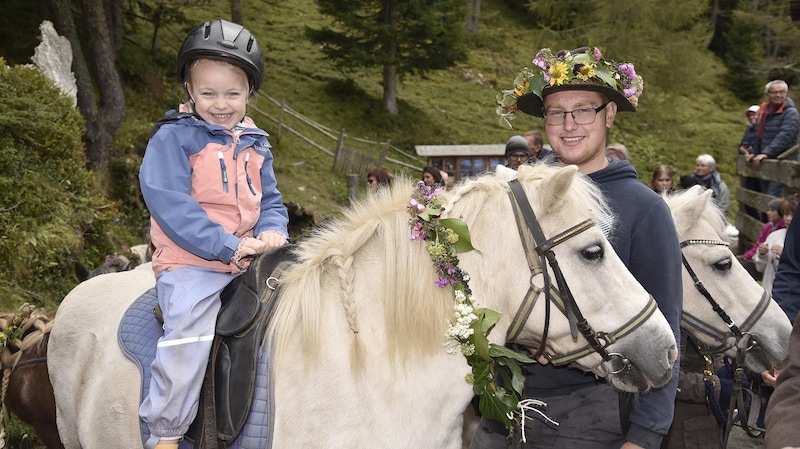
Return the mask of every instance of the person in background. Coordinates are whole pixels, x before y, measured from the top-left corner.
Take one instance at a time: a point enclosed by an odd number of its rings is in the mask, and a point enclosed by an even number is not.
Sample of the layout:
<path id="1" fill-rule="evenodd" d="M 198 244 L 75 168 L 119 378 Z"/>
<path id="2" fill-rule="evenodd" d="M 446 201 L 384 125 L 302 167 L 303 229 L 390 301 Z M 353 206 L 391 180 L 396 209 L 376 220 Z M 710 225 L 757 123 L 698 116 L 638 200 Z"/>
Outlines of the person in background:
<path id="1" fill-rule="evenodd" d="M 722 210 L 725 217 L 728 216 L 730 201 L 730 192 L 727 186 L 716 169 L 716 161 L 710 154 L 701 154 L 696 159 L 696 169 L 691 177 L 697 184 L 713 191 L 713 197 L 718 207 Z"/>
<path id="2" fill-rule="evenodd" d="M 642 92 L 643 81 L 631 63 L 612 63 L 604 60 L 599 49 L 586 47 L 571 51 L 552 52 L 549 48 L 540 50 L 533 61 L 539 69 L 523 73 L 522 83 L 503 97 L 499 113 L 505 115 L 521 112 L 544 118 L 547 139 L 561 164 L 573 164 L 600 187 L 607 199 L 613 215 L 609 217 L 608 237 L 616 253 L 638 281 L 654 298 L 679 341 L 682 300 L 681 255 L 677 234 L 666 202 L 639 180 L 636 171 L 628 162 L 607 158 L 605 152 L 608 130 L 612 127 L 619 111 L 635 112 Z M 525 420 L 526 442 L 520 442 L 520 433 L 514 432 L 513 441 L 505 439 L 508 433 L 502 424 L 483 418 L 470 447 L 474 449 L 538 448 L 625 449 L 639 448 L 658 449 L 672 422 L 678 378 L 676 362 L 673 377 L 666 386 L 638 396 L 618 392 L 602 378 L 571 367 L 546 364 L 530 364 L 521 366 L 526 378 L 523 398 L 535 398 L 547 403 L 545 413 L 560 424 L 556 429 L 536 419 Z M 610 86 L 594 72 L 594 65 L 608 69 L 617 82 Z M 544 86 L 540 92 L 531 90 L 532 86 Z M 551 71 L 558 71 L 559 77 L 551 77 Z"/>
<path id="3" fill-rule="evenodd" d="M 520 135 L 514 135 L 509 138 L 505 147 L 505 157 L 507 160 L 506 166 L 515 170 L 520 166 L 528 161 L 530 156 L 530 151 L 528 141 L 526 138 Z"/>
<path id="4" fill-rule="evenodd" d="M 788 364 L 780 372 L 775 381 L 775 387 L 766 408 L 765 426 L 767 430 L 765 437 L 765 447 L 769 449 L 776 448 L 800 449 L 800 433 L 798 429 L 800 422 L 800 374 L 800 320 L 796 320 L 800 304 L 800 220 L 793 220 L 787 229 L 783 249 L 773 282 L 772 291 L 773 298 L 782 308 L 794 325 L 789 344 Z M 795 208 L 792 215 L 797 215 L 800 209 Z"/>
<path id="5" fill-rule="evenodd" d="M 766 215 L 768 219 L 761 229 L 759 236 L 754 245 L 741 255 L 737 257 L 744 268 L 757 280 L 761 280 L 762 275 L 756 267 L 754 260 L 755 254 L 762 246 L 765 250 L 768 248 L 765 243 L 768 236 L 775 231 L 786 227 L 782 217 L 781 207 L 783 201 L 779 199 L 774 199 L 768 202 Z"/>
<path id="6" fill-rule="evenodd" d="M 541 132 L 534 130 L 529 130 L 522 135 L 528 141 L 529 147 L 529 152 L 530 156 L 527 163 L 533 163 L 539 161 L 543 161 L 549 158 L 554 158 L 552 150 L 544 148 L 544 138 Z"/>
<path id="7" fill-rule="evenodd" d="M 656 167 L 653 171 L 649 185 L 652 190 L 660 194 L 667 194 L 672 193 L 674 186 L 674 182 L 676 173 L 669 165 L 661 164 Z"/>
<path id="8" fill-rule="evenodd" d="M 427 186 L 432 186 L 435 184 L 442 186 L 443 184 L 441 173 L 439 169 L 435 167 L 429 166 L 423 169 L 422 179 L 423 183 Z"/>
<path id="9" fill-rule="evenodd" d="M 756 140 L 758 116 L 760 105 L 752 105 L 746 109 L 744 114 L 747 122 L 745 132 L 739 146 L 739 153 L 746 155 L 749 155 Z"/>
<path id="10" fill-rule="evenodd" d="M 248 268 L 251 257 L 287 243 L 288 214 L 277 186 L 267 133 L 257 127 L 246 113 L 246 107 L 262 82 L 264 57 L 255 37 L 241 25 L 215 19 L 195 27 L 183 41 L 177 57 L 178 76 L 188 96 L 188 102 L 159 122 L 148 143 L 139 174 L 142 195 L 151 215 L 151 237 L 155 250 L 152 259 L 159 305 L 163 313 L 164 335 L 159 339 L 151 369 L 150 391 L 138 411 L 150 434 L 144 449 L 176 449 L 197 414 L 200 391 L 214 335 L 217 316 L 221 306 L 220 291 Z"/>
<path id="11" fill-rule="evenodd" d="M 607 146 L 605 150 L 605 154 L 607 158 L 616 159 L 626 161 L 628 160 L 628 151 L 625 145 L 621 143 L 612 143 Z"/>
<path id="12" fill-rule="evenodd" d="M 445 190 L 449 190 L 452 186 L 450 182 L 449 181 L 449 173 L 443 170 L 440 170 L 440 174 L 442 178 L 442 185 Z"/>
<path id="13" fill-rule="evenodd" d="M 774 159 L 790 148 L 797 144 L 798 136 L 800 129 L 800 116 L 792 99 L 787 96 L 789 88 L 787 83 L 782 80 L 773 80 L 766 84 L 765 89 L 767 101 L 760 106 L 755 140 L 747 157 L 748 161 L 758 166 L 761 161 L 767 158 Z M 782 197 L 782 187 L 780 183 L 772 181 L 761 181 L 760 191 L 775 197 Z"/>
<path id="14" fill-rule="evenodd" d="M 787 232 L 786 228 L 780 228 L 775 230 L 768 235 L 762 245 L 759 245 L 757 250 L 754 255 L 753 260 L 758 271 L 762 273 L 762 286 L 770 295 L 772 292 L 772 285 L 782 252 Z M 794 212 L 798 204 L 795 198 L 791 197 L 784 200 L 780 207 L 780 212 L 785 226 L 789 227 L 793 218 Z"/>
<path id="15" fill-rule="evenodd" d="M 382 188 L 390 186 L 392 181 L 392 176 L 384 169 L 378 168 L 374 168 L 368 172 L 367 177 L 367 184 L 368 190 L 372 193 L 376 193 Z"/>

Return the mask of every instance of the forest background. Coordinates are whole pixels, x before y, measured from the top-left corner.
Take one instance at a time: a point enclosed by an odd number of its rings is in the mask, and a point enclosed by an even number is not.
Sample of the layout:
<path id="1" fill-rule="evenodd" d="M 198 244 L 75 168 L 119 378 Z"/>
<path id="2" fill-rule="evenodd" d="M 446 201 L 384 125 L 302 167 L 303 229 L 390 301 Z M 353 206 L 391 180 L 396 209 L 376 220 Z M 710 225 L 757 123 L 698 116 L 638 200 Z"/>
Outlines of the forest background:
<path id="1" fill-rule="evenodd" d="M 638 113 L 620 115 L 609 137 L 631 149 L 631 161 L 645 182 L 656 164 L 669 163 L 682 175 L 692 174 L 696 155 L 710 152 L 735 196 L 735 152 L 745 126 L 744 109 L 763 100 L 764 83 L 777 77 L 797 86 L 800 57 L 800 28 L 789 19 L 790 1 L 604 0 L 347 0 L 179 0 L 4 0 L 0 28 L 0 61 L 8 65 L 0 77 L 0 310 L 16 310 L 24 301 L 52 311 L 77 281 L 73 274 L 74 262 L 97 266 L 105 256 L 144 241 L 149 217 L 138 192 L 138 168 L 153 124 L 184 98 L 174 72 L 176 51 L 187 31 L 202 21 L 220 17 L 244 23 L 259 40 L 265 55 L 265 76 L 261 91 L 329 129 L 345 129 L 348 135 L 390 144 L 412 155 L 417 144 L 497 144 L 512 135 L 543 126 L 539 118 L 519 117 L 511 130 L 499 126 L 495 111 L 497 91 L 510 88 L 519 69 L 530 64 L 538 48 L 569 49 L 587 45 L 598 46 L 609 59 L 633 62 L 646 82 Z M 272 139 L 276 173 L 284 198 L 321 217 L 337 216 L 348 203 L 345 177 L 332 170 L 332 158 L 302 139 L 288 133 Z M 39 43 L 41 21 L 50 20 L 72 43 L 79 92 L 77 108 L 45 79 L 26 67 Z M 420 176 L 417 170 L 395 165 L 395 175 Z M 270 132 L 275 124 L 253 111 L 257 123 Z M 254 106 L 265 111 L 270 102 L 261 97 Z M 425 166 L 423 158 L 410 165 Z"/>

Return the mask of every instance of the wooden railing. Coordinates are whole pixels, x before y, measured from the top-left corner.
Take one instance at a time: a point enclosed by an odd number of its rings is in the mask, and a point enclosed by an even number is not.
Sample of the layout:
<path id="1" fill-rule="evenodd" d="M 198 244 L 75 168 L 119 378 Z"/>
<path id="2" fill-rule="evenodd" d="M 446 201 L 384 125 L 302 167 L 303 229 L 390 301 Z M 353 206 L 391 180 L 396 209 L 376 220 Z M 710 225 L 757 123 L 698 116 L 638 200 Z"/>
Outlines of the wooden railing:
<path id="1" fill-rule="evenodd" d="M 784 197 L 800 192 L 800 162 L 794 159 L 799 146 L 795 146 L 782 154 L 776 159 L 765 159 L 757 165 L 746 162 L 743 155 L 738 156 L 736 173 L 740 178 L 749 177 L 782 183 Z M 739 231 L 739 242 L 740 248 L 751 246 L 757 239 L 764 223 L 748 215 L 745 211 L 745 205 L 762 212 L 766 211 L 767 205 L 774 197 L 739 186 L 736 190 L 736 198 L 740 205 L 736 215 L 736 226 Z"/>

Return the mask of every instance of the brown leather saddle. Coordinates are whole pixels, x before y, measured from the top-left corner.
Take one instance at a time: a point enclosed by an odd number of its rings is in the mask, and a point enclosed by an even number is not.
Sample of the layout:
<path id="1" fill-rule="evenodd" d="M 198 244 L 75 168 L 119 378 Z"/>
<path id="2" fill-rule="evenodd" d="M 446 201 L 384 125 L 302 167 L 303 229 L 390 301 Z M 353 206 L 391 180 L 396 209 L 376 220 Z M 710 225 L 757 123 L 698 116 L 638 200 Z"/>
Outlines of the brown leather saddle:
<path id="1" fill-rule="evenodd" d="M 216 322 L 216 333 L 203 383 L 197 415 L 186 436 L 187 440 L 192 441 L 196 449 L 214 449 L 226 446 L 234 441 L 246 423 L 254 395 L 258 357 L 266 332 L 267 327 L 280 291 L 280 278 L 284 270 L 295 263 L 294 245 L 285 245 L 255 258 L 245 274 L 237 278 L 222 290 L 221 297 L 222 305 Z"/>

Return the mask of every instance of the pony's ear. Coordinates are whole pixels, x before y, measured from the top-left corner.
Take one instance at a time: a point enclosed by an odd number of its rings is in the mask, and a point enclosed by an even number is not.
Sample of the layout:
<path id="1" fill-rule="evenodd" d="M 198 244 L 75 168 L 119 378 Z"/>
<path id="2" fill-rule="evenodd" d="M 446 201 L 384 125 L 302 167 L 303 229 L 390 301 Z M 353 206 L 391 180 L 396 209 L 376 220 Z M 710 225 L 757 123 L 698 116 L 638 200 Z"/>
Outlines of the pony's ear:
<path id="1" fill-rule="evenodd" d="M 495 173 L 497 177 L 505 181 L 510 181 L 514 179 L 517 175 L 517 171 L 505 166 L 501 165 L 497 165 L 495 169 Z"/>
<path id="2" fill-rule="evenodd" d="M 712 200 L 713 191 L 709 189 L 704 189 L 700 186 L 693 186 L 682 194 L 688 196 L 689 200 L 673 211 L 673 216 L 677 230 L 679 235 L 684 235 L 700 220 L 706 208 Z"/>
<path id="3" fill-rule="evenodd" d="M 561 204 L 573 181 L 577 172 L 578 167 L 574 165 L 567 165 L 558 170 L 551 176 L 544 179 L 541 184 L 541 194 L 538 196 L 543 199 L 542 204 L 543 210 L 546 211 L 552 207 Z"/>

